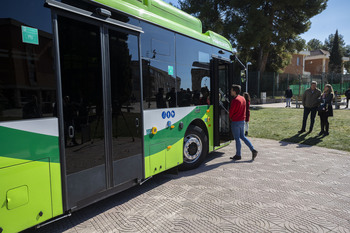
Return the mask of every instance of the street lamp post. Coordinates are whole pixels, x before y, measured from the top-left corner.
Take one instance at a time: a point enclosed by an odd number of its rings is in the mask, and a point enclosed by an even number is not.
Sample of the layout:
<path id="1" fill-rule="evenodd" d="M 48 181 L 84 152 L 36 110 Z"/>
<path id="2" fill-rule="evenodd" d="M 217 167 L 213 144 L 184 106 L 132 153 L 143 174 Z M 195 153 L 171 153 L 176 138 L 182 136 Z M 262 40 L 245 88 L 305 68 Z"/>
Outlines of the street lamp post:
<path id="1" fill-rule="evenodd" d="M 251 62 L 247 62 L 246 65 L 246 92 L 248 92 L 248 66 L 253 64 Z"/>

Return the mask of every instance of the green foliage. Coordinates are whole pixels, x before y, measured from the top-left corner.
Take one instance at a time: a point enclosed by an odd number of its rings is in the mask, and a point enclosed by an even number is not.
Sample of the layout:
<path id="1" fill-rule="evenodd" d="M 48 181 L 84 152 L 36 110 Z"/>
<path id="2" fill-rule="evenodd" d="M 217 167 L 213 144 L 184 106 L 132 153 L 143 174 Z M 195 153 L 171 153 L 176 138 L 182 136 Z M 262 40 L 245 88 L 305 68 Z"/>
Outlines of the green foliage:
<path id="1" fill-rule="evenodd" d="M 217 0 L 209 0 L 211 1 L 203 0 L 180 0 L 179 5 L 182 10 L 189 13 L 198 18 L 202 21 L 203 28 L 203 32 L 210 30 L 212 30 L 220 34 L 223 34 L 224 23 L 222 15 L 226 8 L 223 4 L 219 4 L 223 1 Z"/>
<path id="2" fill-rule="evenodd" d="M 302 51 L 307 48 L 306 44 L 306 40 L 305 40 L 298 36 L 295 41 L 295 45 L 293 46 L 295 46 L 295 50 L 300 51 Z"/>
<path id="3" fill-rule="evenodd" d="M 313 38 L 315 39 L 311 39 L 307 44 L 307 49 L 310 51 L 321 49 L 322 49 L 324 45 L 323 44 L 320 40 Z"/>
<path id="4" fill-rule="evenodd" d="M 332 47 L 330 51 L 330 58 L 329 65 L 329 69 L 331 72 L 340 73 L 341 75 L 342 71 L 342 59 L 343 55 L 340 46 L 340 41 L 338 33 L 338 31 L 337 29 L 333 40 L 333 42 Z"/>
<path id="5" fill-rule="evenodd" d="M 346 57 L 350 57 L 350 45 L 347 45 L 345 48 L 344 56 Z M 350 62 L 348 61 L 349 62 L 345 62 L 344 66 L 348 73 L 350 73 Z"/>
<path id="6" fill-rule="evenodd" d="M 327 39 L 326 38 L 323 46 L 322 49 L 329 51 L 331 51 L 334 43 L 335 35 L 336 34 L 330 34 Z M 345 45 L 344 36 L 340 34 L 338 34 L 338 38 L 339 44 L 340 49 L 343 54 L 345 53 Z"/>
<path id="7" fill-rule="evenodd" d="M 297 50 L 302 50 L 306 43 L 298 36 L 308 30 L 311 24 L 310 18 L 320 13 L 326 8 L 328 0 L 272 0 L 268 1 L 252 0 L 211 0 L 207 1 L 203 0 L 181 0 L 180 5 L 181 9 L 201 19 L 205 30 L 209 29 L 221 33 L 230 40 L 239 52 L 240 58 L 245 61 L 251 61 L 253 64 L 253 68 L 262 72 L 266 71 L 278 71 L 286 65 L 283 59 L 286 57 L 285 53 L 291 53 Z"/>
<path id="8" fill-rule="evenodd" d="M 339 47 L 342 54 L 346 57 L 350 57 L 350 45 L 345 45 L 344 36 L 340 34 L 338 34 L 339 40 Z M 329 51 L 333 50 L 332 49 L 332 46 L 334 42 L 334 40 L 335 34 L 330 34 L 327 39 L 326 39 L 324 44 L 322 47 L 322 49 Z M 345 62 L 344 66 L 348 73 L 350 73 L 350 62 Z"/>
<path id="9" fill-rule="evenodd" d="M 290 62 L 292 58 L 292 53 L 286 51 L 275 49 L 273 49 L 270 53 L 269 57 L 268 58 L 266 66 L 266 70 L 271 71 L 273 71 L 281 73 L 283 72 L 283 68 L 287 66 Z"/>

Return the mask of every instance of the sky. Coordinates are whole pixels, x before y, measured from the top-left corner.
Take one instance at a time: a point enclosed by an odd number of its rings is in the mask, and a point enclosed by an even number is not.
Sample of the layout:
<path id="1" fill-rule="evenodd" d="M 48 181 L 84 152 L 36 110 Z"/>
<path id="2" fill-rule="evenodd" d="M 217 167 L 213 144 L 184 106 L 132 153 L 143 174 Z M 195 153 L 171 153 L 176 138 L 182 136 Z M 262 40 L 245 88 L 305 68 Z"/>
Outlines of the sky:
<path id="1" fill-rule="evenodd" d="M 347 45 L 350 45 L 350 25 L 349 27 L 350 21 L 350 0 L 329 0 L 327 8 L 320 14 L 315 16 L 311 19 L 312 24 L 310 30 L 300 36 L 308 42 L 311 39 L 315 38 L 320 40 L 323 42 L 330 34 L 334 34 L 337 29 L 340 34 L 344 36 L 344 40 Z"/>
<path id="2" fill-rule="evenodd" d="M 340 34 L 344 36 L 344 40 L 346 45 L 350 45 L 350 0 L 329 0 L 327 8 L 320 14 L 315 16 L 311 19 L 312 24 L 310 30 L 300 36 L 308 42 L 310 40 L 314 38 L 318 39 L 324 43 L 325 40 L 330 34 L 334 34 L 337 29 Z M 165 2 L 172 3 L 175 5 L 178 5 L 178 0 L 164 0 Z"/>

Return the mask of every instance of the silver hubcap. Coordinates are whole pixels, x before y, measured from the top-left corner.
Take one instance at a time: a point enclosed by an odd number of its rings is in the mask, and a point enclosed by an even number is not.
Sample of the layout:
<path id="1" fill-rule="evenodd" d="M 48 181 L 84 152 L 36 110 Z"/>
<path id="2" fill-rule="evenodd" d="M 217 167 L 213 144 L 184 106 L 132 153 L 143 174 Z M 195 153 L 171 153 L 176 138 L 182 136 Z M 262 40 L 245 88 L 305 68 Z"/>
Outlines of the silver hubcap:
<path id="1" fill-rule="evenodd" d="M 189 135 L 187 135 L 184 140 L 184 162 L 189 163 L 193 163 L 200 157 L 202 150 L 202 144 L 201 140 L 197 135 L 191 134 Z"/>

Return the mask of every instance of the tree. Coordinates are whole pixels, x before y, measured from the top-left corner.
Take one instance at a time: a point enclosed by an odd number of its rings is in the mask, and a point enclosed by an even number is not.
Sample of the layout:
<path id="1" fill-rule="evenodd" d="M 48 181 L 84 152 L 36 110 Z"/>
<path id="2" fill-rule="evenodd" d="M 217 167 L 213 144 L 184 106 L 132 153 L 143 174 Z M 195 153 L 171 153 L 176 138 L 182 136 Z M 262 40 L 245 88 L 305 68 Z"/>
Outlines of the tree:
<path id="1" fill-rule="evenodd" d="M 345 48 L 344 56 L 346 57 L 350 57 L 350 45 L 347 45 Z M 350 73 L 350 63 L 349 61 L 344 63 L 344 68 L 346 69 L 347 73 Z"/>
<path id="2" fill-rule="evenodd" d="M 347 45 L 345 46 L 344 36 L 340 34 L 338 34 L 339 40 L 339 45 L 341 53 L 346 57 L 350 57 L 350 45 Z M 331 51 L 334 40 L 335 34 L 330 34 L 326 40 L 325 38 L 325 42 L 322 48 L 323 49 L 329 51 Z M 350 72 L 350 62 L 345 62 L 344 64 L 344 68 L 346 69 L 349 74 Z"/>
<path id="3" fill-rule="evenodd" d="M 330 34 L 325 40 L 323 47 L 324 50 L 331 51 L 332 49 L 332 47 L 334 42 L 335 34 Z M 338 34 L 339 46 L 342 53 L 345 53 L 345 47 L 344 36 L 340 34 Z"/>
<path id="4" fill-rule="evenodd" d="M 223 0 L 209 0 L 211 1 L 203 0 L 180 0 L 179 3 L 180 9 L 198 18 L 202 21 L 203 32 L 209 31 L 207 30 L 212 30 L 220 34 L 223 34 L 224 23 L 223 16 L 225 11 L 227 7 L 222 4 Z"/>
<path id="5" fill-rule="evenodd" d="M 267 65 L 269 61 L 277 61 L 284 58 L 283 53 L 288 52 L 294 52 L 297 48 L 300 41 L 299 35 L 307 31 L 311 26 L 310 18 L 320 13 L 326 8 L 328 0 L 271 0 L 267 1 L 255 0 L 210 0 L 206 1 L 202 0 L 197 1 L 193 0 L 181 0 L 180 5 L 181 9 L 197 17 L 202 20 L 204 28 L 216 31 L 221 32 L 230 40 L 240 53 L 240 57 L 244 60 L 253 62 L 257 70 L 264 72 L 267 67 L 273 71 L 283 68 L 283 62 L 276 62 L 277 67 L 271 64 Z"/>
<path id="6" fill-rule="evenodd" d="M 256 57 L 253 57 L 257 65 L 257 70 L 264 73 L 268 61 L 277 60 L 269 56 L 278 56 L 285 52 L 289 52 L 293 53 L 295 51 L 299 40 L 298 35 L 303 33 L 309 29 L 311 23 L 309 19 L 313 16 L 321 12 L 326 6 L 326 1 L 305 1 L 301 0 L 293 1 L 259 1 L 255 0 L 241 1 L 237 0 L 232 3 L 233 10 L 229 12 L 231 15 L 240 16 L 244 19 L 240 31 L 237 36 L 237 40 L 240 50 L 255 50 Z M 270 71 L 277 71 L 275 69 Z"/>
<path id="7" fill-rule="evenodd" d="M 329 69 L 331 72 L 340 73 L 341 75 L 342 71 L 342 56 L 343 58 L 342 52 L 340 48 L 340 42 L 338 32 L 338 30 L 337 29 L 333 40 L 333 42 L 332 47 L 330 53 Z"/>
<path id="8" fill-rule="evenodd" d="M 320 40 L 313 38 L 315 39 L 311 39 L 307 44 L 307 49 L 310 51 L 321 49 L 322 49 L 324 45 L 323 44 Z"/>

